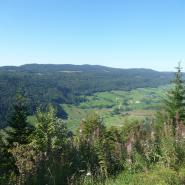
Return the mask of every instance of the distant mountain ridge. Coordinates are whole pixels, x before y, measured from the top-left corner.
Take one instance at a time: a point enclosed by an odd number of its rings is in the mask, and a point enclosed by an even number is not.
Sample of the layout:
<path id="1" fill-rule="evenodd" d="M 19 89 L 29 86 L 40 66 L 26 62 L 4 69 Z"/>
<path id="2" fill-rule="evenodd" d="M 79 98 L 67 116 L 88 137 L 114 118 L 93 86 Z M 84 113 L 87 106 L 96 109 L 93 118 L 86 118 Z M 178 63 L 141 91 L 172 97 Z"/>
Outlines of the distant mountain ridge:
<path id="1" fill-rule="evenodd" d="M 79 102 L 86 101 L 84 95 L 89 95 L 96 92 L 116 90 L 129 90 L 146 87 L 155 87 L 169 83 L 173 76 L 173 72 L 160 72 L 149 69 L 124 69 L 114 68 L 96 65 L 77 65 L 63 64 L 59 65 L 45 64 L 28 64 L 17 67 L 11 66 L 0 67 L 0 117 L 1 125 L 6 125 L 6 117 L 15 98 L 16 93 L 20 93 L 26 97 L 29 111 L 32 115 L 38 106 L 44 106 L 50 103 L 56 106 L 58 112 L 58 116 L 66 117 L 67 116 L 60 106 L 63 103 L 78 104 Z"/>
<path id="2" fill-rule="evenodd" d="M 153 72 L 159 72 L 152 69 L 140 68 L 132 68 L 128 69 L 120 68 L 116 68 L 104 66 L 98 65 L 92 65 L 86 64 L 82 65 L 64 64 L 24 64 L 26 65 L 16 66 L 4 66 L 0 67 L 0 71 L 15 70 L 18 72 L 54 72 L 62 70 L 66 71 L 70 71 L 70 70 L 74 71 L 91 72 L 105 72 L 112 71 L 110 72 L 117 71 L 115 72 L 133 71 L 140 71 L 144 72 L 148 71 Z M 164 72 L 167 73 L 172 73 L 170 72 Z M 161 73 L 160 71 L 159 73 Z"/>

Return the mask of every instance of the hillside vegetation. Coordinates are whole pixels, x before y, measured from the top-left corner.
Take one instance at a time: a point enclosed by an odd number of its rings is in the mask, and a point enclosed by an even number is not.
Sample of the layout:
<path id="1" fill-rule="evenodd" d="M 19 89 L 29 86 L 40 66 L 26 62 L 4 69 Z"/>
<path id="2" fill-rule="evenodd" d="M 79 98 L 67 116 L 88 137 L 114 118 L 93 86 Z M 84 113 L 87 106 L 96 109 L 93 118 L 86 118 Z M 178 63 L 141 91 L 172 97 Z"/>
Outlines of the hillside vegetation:
<path id="1" fill-rule="evenodd" d="M 173 81 L 173 85 L 157 89 L 151 88 L 140 88 L 128 92 L 119 90 L 105 91 L 89 94 L 84 97 L 79 96 L 85 100 L 75 104 L 77 105 L 59 104 L 72 116 L 77 117 L 83 113 L 83 119 L 70 120 L 77 123 L 73 123 L 68 120 L 64 121 L 57 117 L 57 112 L 51 102 L 44 110 L 41 106 L 36 109 L 34 116 L 30 117 L 27 98 L 18 93 L 15 100 L 12 104 L 12 108 L 7 119 L 9 126 L 0 130 L 0 184 L 15 185 L 101 185 L 121 185 L 151 184 L 162 185 L 181 185 L 185 184 L 185 94 L 185 88 L 180 65 L 179 65 Z M 133 119 L 124 118 L 120 123 L 113 118 L 126 117 L 138 111 L 145 111 L 158 111 L 158 113 L 146 115 L 141 118 L 137 116 Z M 150 105 L 146 96 L 153 101 Z M 96 110 L 89 113 L 87 112 L 92 109 Z M 75 131 L 71 128 L 76 125 Z M 165 91 L 164 96 L 159 97 Z"/>
<path id="2" fill-rule="evenodd" d="M 0 67 L 0 115 L 0 127 L 5 127 L 7 124 L 6 120 L 7 114 L 11 108 L 12 102 L 15 102 L 16 94 L 21 94 L 26 97 L 26 101 L 30 114 L 34 114 L 36 110 L 36 107 L 40 106 L 44 107 L 51 102 L 57 110 L 57 116 L 66 119 L 67 115 L 61 107 L 60 104 L 78 104 L 85 101 L 83 97 L 85 95 L 92 95 L 92 93 L 109 91 L 116 90 L 130 90 L 138 88 L 155 87 L 169 83 L 173 73 L 159 72 L 148 69 L 118 69 L 101 66 L 81 65 L 83 66 L 67 65 L 45 65 L 31 64 L 29 65 L 25 65 L 18 67 Z"/>

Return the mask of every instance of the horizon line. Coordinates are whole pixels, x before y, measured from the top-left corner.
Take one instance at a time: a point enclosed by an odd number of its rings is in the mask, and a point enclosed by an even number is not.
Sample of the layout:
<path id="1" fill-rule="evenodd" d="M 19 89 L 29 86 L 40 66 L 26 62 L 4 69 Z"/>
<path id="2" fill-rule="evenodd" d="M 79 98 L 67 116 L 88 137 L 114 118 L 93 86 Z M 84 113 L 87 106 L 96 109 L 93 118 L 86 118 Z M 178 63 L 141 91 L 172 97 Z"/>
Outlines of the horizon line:
<path id="1" fill-rule="evenodd" d="M 165 71 L 161 71 L 156 69 L 151 68 L 137 67 L 133 67 L 127 68 L 112 66 L 105 65 L 95 64 L 90 64 L 86 63 L 82 64 L 78 64 L 66 63 L 62 64 L 56 63 L 24 63 L 26 64 L 14 65 L 3 65 L 1 66 L 0 64 L 0 68 L 7 67 L 20 67 L 28 65 L 52 65 L 50 66 L 54 65 L 52 66 L 61 65 L 66 65 L 81 66 L 86 66 L 84 65 L 91 66 L 97 66 L 110 68 L 115 69 L 124 69 L 122 70 L 126 69 L 124 70 L 135 69 L 142 69 L 151 70 L 159 72 L 175 72 L 171 70 L 167 71 L 169 70 Z M 181 68 L 183 69 L 183 67 Z M 183 70 L 181 71 L 183 72 Z M 175 70 L 175 67 L 174 68 Z"/>

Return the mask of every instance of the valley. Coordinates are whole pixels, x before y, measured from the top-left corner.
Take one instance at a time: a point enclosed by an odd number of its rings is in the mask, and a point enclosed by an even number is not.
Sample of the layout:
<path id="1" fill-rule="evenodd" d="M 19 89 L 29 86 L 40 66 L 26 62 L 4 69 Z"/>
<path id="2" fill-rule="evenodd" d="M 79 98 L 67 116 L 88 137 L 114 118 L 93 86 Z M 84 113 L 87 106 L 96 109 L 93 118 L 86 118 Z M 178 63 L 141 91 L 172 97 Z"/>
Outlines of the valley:
<path id="1" fill-rule="evenodd" d="M 123 126 L 124 122 L 134 120 L 142 120 L 146 118 L 152 118 L 160 107 L 161 103 L 166 91 L 170 88 L 170 85 L 164 85 L 166 86 L 161 86 L 157 88 L 139 88 L 134 90 L 128 91 L 111 91 L 101 92 L 95 93 L 90 96 L 83 96 L 84 102 L 82 102 L 77 105 L 65 104 L 61 105 L 62 107 L 68 115 L 68 119 L 65 121 L 70 129 L 75 130 L 78 126 L 82 119 L 84 119 L 87 115 L 92 113 L 93 111 L 102 117 L 105 124 L 108 127 L 114 126 L 119 127 Z"/>

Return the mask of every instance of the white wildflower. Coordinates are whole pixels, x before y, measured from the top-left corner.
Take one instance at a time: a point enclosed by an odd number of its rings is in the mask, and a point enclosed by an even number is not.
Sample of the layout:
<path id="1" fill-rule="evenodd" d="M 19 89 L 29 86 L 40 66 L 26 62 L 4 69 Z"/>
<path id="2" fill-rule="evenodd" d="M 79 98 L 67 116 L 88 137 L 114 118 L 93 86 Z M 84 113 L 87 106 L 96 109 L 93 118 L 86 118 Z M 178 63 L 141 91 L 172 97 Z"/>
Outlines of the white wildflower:
<path id="1" fill-rule="evenodd" d="M 86 176 L 91 176 L 91 172 L 87 172 Z"/>

